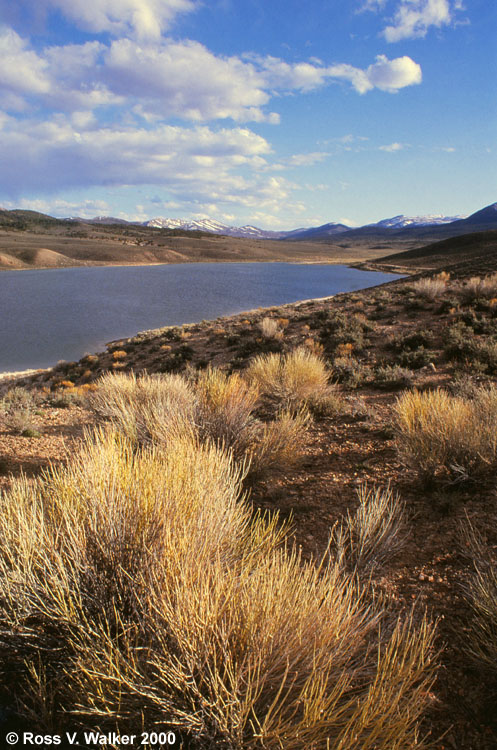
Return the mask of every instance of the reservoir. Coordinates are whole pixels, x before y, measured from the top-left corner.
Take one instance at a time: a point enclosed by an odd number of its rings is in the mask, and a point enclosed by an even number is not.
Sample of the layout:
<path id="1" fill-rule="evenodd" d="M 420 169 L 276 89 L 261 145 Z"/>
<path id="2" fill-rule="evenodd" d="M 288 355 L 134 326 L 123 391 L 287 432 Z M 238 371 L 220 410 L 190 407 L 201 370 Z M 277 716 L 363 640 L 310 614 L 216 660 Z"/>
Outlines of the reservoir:
<path id="1" fill-rule="evenodd" d="M 193 263 L 147 266 L 88 267 L 42 270 L 2 271 L 0 275 L 0 372 L 49 367 L 61 360 L 77 360 L 85 354 L 102 350 L 108 341 L 131 336 L 142 330 L 170 325 L 197 322 L 261 307 L 274 306 L 374 286 L 399 277 L 393 274 L 357 270 L 341 265 L 270 263 Z"/>

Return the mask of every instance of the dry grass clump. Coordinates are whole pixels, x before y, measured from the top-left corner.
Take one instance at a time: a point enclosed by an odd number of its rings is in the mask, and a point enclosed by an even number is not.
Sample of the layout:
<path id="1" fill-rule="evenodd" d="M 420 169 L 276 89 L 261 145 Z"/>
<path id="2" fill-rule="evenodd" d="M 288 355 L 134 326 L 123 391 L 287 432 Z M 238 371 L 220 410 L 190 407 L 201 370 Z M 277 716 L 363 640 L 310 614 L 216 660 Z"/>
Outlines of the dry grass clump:
<path id="1" fill-rule="evenodd" d="M 467 519 L 461 526 L 462 540 L 465 549 L 469 550 L 469 554 L 474 567 L 474 572 L 466 589 L 466 593 L 472 612 L 468 650 L 471 656 L 488 667 L 495 673 L 497 669 L 497 560 L 490 553 L 489 548 L 479 534 Z"/>
<path id="2" fill-rule="evenodd" d="M 285 355 L 276 354 L 260 355 L 251 362 L 245 372 L 245 376 L 248 382 L 258 387 L 265 406 L 271 411 L 284 410 L 297 411 L 306 406 L 312 410 L 324 407 L 328 399 L 336 398 L 336 393 L 329 381 L 330 373 L 321 357 L 305 347 L 300 347 Z"/>
<path id="3" fill-rule="evenodd" d="M 254 415 L 254 410 L 259 398 L 259 392 L 256 386 L 250 385 L 236 373 L 229 376 L 217 369 L 209 368 L 198 375 L 194 385 L 195 397 L 195 414 L 194 418 L 198 433 L 203 440 L 212 439 L 216 444 L 230 448 L 236 458 L 242 458 L 250 451 L 259 431 L 259 424 Z"/>
<path id="4" fill-rule="evenodd" d="M 416 722 L 424 708 L 431 679 L 432 628 L 424 621 L 416 628 L 411 618 L 389 627 L 378 604 L 336 563 L 305 563 L 284 545 L 276 521 L 255 515 L 239 493 L 240 473 L 228 455 L 213 446 L 196 444 L 188 439 L 172 440 L 164 453 L 152 447 L 139 450 L 120 434 L 99 432 L 68 465 L 31 486 L 20 480 L 1 498 L 0 619 L 4 686 L 19 699 L 19 709 L 32 728 L 57 727 L 57 731 L 91 726 L 94 731 L 136 731 L 136 725 L 175 729 L 190 749 L 227 748 L 234 750 L 327 748 L 354 750 L 410 750 L 417 742 Z"/>
<path id="5" fill-rule="evenodd" d="M 254 413 L 259 397 L 257 385 L 246 381 L 237 374 L 227 375 L 220 370 L 208 369 L 189 380 L 178 374 L 143 376 L 107 374 L 100 380 L 96 391 L 90 395 L 90 404 L 99 416 L 109 419 L 125 435 L 135 443 L 165 445 L 174 437 L 195 435 L 201 442 L 211 441 L 216 445 L 231 451 L 236 460 L 250 462 L 248 473 L 252 479 L 271 468 L 284 469 L 294 464 L 300 454 L 299 447 L 303 444 L 308 421 L 299 415 L 282 415 L 267 423 L 261 422 Z"/>
<path id="6" fill-rule="evenodd" d="M 274 339 L 281 340 L 283 336 L 283 332 L 281 328 L 278 320 L 274 318 L 265 317 L 260 321 L 259 326 L 263 338 L 270 339 Z"/>
<path id="7" fill-rule="evenodd" d="M 36 397 L 29 391 L 19 386 L 15 386 L 7 391 L 5 395 L 0 400 L 0 416 L 2 416 L 6 427 L 16 433 L 21 434 L 27 433 L 35 431 L 35 412 L 37 405 Z"/>
<path id="8" fill-rule="evenodd" d="M 419 295 L 428 300 L 432 301 L 444 294 L 447 289 L 450 276 L 447 272 L 442 272 L 430 278 L 423 278 L 419 279 L 412 284 L 412 289 Z"/>
<path id="9" fill-rule="evenodd" d="M 348 569 L 362 573 L 380 566 L 391 558 L 403 545 L 405 540 L 406 516 L 404 504 L 396 494 L 389 487 L 385 488 L 368 489 L 367 485 L 362 485 L 358 491 L 359 507 L 352 515 L 349 511 L 345 517 L 333 530 L 332 541 L 339 557 Z"/>
<path id="10" fill-rule="evenodd" d="M 176 374 L 144 375 L 138 378 L 133 374 L 107 373 L 99 380 L 95 391 L 89 395 L 89 404 L 98 416 L 108 419 L 129 439 L 142 445 L 152 442 L 166 443 L 172 436 L 184 435 L 191 432 L 194 421 L 194 395 L 190 384 L 181 376 Z"/>
<path id="11" fill-rule="evenodd" d="M 460 286 L 458 291 L 464 302 L 471 302 L 477 299 L 491 299 L 497 296 L 497 273 L 488 276 L 483 278 L 479 277 L 473 277 L 465 281 L 463 285 Z"/>
<path id="12" fill-rule="evenodd" d="M 452 396 L 442 390 L 420 392 L 416 390 L 404 393 L 394 405 L 398 446 L 401 454 L 409 465 L 416 470 L 423 479 L 428 480 L 440 475 L 454 479 L 476 478 L 480 472 L 494 464 L 497 456 L 497 387 L 477 388 L 471 400 L 460 396 Z"/>
<path id="13" fill-rule="evenodd" d="M 288 469 L 294 466 L 300 461 L 301 455 L 299 448 L 302 444 L 309 425 L 310 418 L 307 409 L 296 413 L 285 411 L 279 413 L 274 420 L 266 423 L 259 423 L 253 439 L 247 451 L 250 462 L 248 469 L 248 479 L 255 479 L 262 476 L 270 470 Z"/>

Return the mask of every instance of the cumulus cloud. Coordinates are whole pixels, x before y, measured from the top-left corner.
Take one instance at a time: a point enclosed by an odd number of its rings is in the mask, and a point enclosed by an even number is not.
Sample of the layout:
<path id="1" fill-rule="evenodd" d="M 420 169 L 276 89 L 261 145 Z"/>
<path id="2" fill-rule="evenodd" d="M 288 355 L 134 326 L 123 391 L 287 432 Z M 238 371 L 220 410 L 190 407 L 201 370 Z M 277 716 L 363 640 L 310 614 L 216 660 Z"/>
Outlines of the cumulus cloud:
<path id="1" fill-rule="evenodd" d="M 402 0 L 393 18 L 393 23 L 385 28 L 382 33 L 388 42 L 396 42 L 402 39 L 424 37 L 431 26 L 438 28 L 451 23 L 452 19 L 451 8 L 448 0 Z"/>
<path id="2" fill-rule="evenodd" d="M 179 116 L 196 121 L 231 117 L 237 121 L 275 121 L 276 116 L 270 113 L 266 115 L 260 108 L 269 102 L 264 79 L 251 63 L 242 62 L 238 57 L 220 57 L 213 54 L 203 45 L 194 41 L 175 42 L 168 40 L 159 45 L 140 45 L 130 40 L 123 39 L 113 42 L 105 57 L 105 68 L 102 74 L 106 84 L 118 95 L 134 97 L 141 100 L 143 109 L 161 116 Z"/>
<path id="3" fill-rule="evenodd" d="M 380 55 L 376 57 L 376 62 L 367 69 L 367 77 L 371 87 L 375 87 L 388 92 L 395 92 L 407 86 L 421 83 L 422 79 L 422 73 L 420 65 L 413 61 L 410 57 L 406 56 L 400 57 L 389 61 L 385 55 Z"/>
<path id="4" fill-rule="evenodd" d="M 43 199 L 19 198 L 15 202 L 9 201 L 5 202 L 5 208 L 12 209 L 16 208 L 34 210 L 54 216 L 63 217 L 74 217 L 91 218 L 98 214 L 103 215 L 107 214 L 110 209 L 109 204 L 103 200 L 88 199 L 77 202 L 60 199 Z"/>
<path id="5" fill-rule="evenodd" d="M 0 27 L 0 90 L 18 97 L 24 95 L 42 95 L 48 93 L 50 89 L 50 79 L 47 73 L 48 63 L 40 58 L 35 52 L 30 49 L 28 43 L 24 40 L 12 29 Z"/>
<path id="6" fill-rule="evenodd" d="M 422 78 L 421 67 L 409 57 L 405 56 L 389 60 L 384 54 L 376 57 L 376 62 L 364 70 L 345 63 L 341 63 L 328 66 L 312 65 L 308 63 L 290 64 L 272 57 L 258 60 L 264 71 L 268 85 L 275 88 L 291 90 L 310 91 L 330 82 L 341 80 L 349 81 L 353 87 L 358 93 L 363 94 L 375 88 L 392 93 L 411 85 L 420 83 Z"/>
<path id="7" fill-rule="evenodd" d="M 407 56 L 390 60 L 381 55 L 365 70 L 343 63 L 324 67 L 319 61 L 291 64 L 274 57 L 227 57 L 215 55 L 199 42 L 166 40 L 144 43 L 128 39 L 120 39 L 107 44 L 97 41 L 52 47 L 36 52 L 14 30 L 4 29 L 0 35 L 0 91 L 3 107 L 10 111 L 19 111 L 38 105 L 60 112 L 91 112 L 97 108 L 110 106 L 121 108 L 127 117 L 138 116 L 151 123 L 173 117 L 199 122 L 230 118 L 237 122 L 258 122 L 279 123 L 279 114 L 266 110 L 272 96 L 296 91 L 307 92 L 339 80 L 348 81 L 358 93 L 363 94 L 375 88 L 392 92 L 421 81 L 421 67 Z"/>
<path id="8" fill-rule="evenodd" d="M 57 191 L 62 188 L 99 185 L 112 186 L 147 184 L 160 184 L 175 192 L 201 196 L 202 200 L 235 193 L 243 197 L 252 183 L 236 172 L 241 168 L 257 173 L 262 155 L 269 153 L 271 148 L 265 139 L 249 130 L 242 128 L 212 130 L 207 127 L 185 128 L 162 125 L 152 130 L 143 128 L 95 128 L 77 133 L 69 121 L 60 117 L 45 122 L 19 121 L 4 116 L 0 121 L 0 158 L 4 188 L 13 195 L 21 195 L 28 190 Z M 283 182 L 272 182 L 267 176 L 257 190 L 268 196 L 273 188 L 279 196 Z M 23 160 L 19 161 L 18 154 L 23 153 Z M 255 191 L 253 197 L 255 201 L 259 192 Z"/>
<path id="9" fill-rule="evenodd" d="M 188 12 L 194 9 L 196 4 L 193 0 L 36 0 L 36 9 L 38 14 L 42 11 L 47 12 L 57 10 L 79 27 L 85 30 L 98 33 L 105 32 L 120 36 L 124 34 L 134 34 L 140 38 L 158 39 L 162 33 L 170 27 L 174 19 L 178 14 Z M 31 12 L 32 0 L 17 0 Z M 8 11 L 10 0 L 0 0 L 0 9 L 5 5 Z"/>

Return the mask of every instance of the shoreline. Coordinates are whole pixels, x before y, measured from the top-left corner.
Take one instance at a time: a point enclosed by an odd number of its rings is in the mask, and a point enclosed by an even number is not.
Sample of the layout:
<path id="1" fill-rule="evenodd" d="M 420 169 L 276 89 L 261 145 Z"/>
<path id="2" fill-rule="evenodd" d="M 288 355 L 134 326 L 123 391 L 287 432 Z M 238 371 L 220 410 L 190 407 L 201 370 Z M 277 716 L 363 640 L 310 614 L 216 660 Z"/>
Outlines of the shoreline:
<path id="1" fill-rule="evenodd" d="M 404 272 L 396 271 L 398 278 L 358 290 L 347 291 L 321 297 L 303 299 L 278 305 L 269 305 L 264 307 L 254 308 L 226 315 L 219 316 L 220 319 L 228 319 L 246 316 L 251 314 L 258 310 L 283 309 L 291 307 L 298 307 L 315 302 L 324 302 L 342 294 L 348 294 L 360 292 L 365 290 L 397 283 L 409 275 Z M 50 367 L 40 368 L 31 368 L 19 371 L 12 371 L 0 372 L 0 387 L 7 382 L 19 380 L 53 370 L 57 363 Z M 202 320 L 176 325 L 172 324 L 156 328 L 146 329 L 137 332 L 131 336 L 125 337 L 119 337 L 106 342 L 105 346 L 110 346 L 116 342 L 130 339 L 139 334 L 151 334 L 160 330 L 168 328 L 186 328 L 198 325 Z M 135 264 L 138 265 L 172 265 L 170 264 Z M 344 265 L 346 264 L 329 263 L 325 265 Z M 375 269 L 356 269 L 359 270 L 377 270 Z"/>
<path id="2" fill-rule="evenodd" d="M 26 377 L 30 377 L 31 375 L 40 374 L 46 372 L 54 368 L 32 368 L 24 370 L 9 372 L 0 372 L 0 385 L 6 381 L 22 379 Z"/>
<path id="3" fill-rule="evenodd" d="M 368 260 L 348 261 L 344 259 L 330 260 L 326 259 L 306 260 L 294 260 L 282 259 L 264 260 L 252 259 L 242 260 L 238 259 L 228 260 L 224 259 L 220 260 L 204 259 L 206 260 L 195 260 L 152 262 L 121 263 L 117 262 L 111 263 L 107 263 L 98 261 L 83 263 L 79 263 L 56 266 L 26 266 L 19 268 L 12 268 L 0 266 L 0 272 L 13 272 L 47 270 L 59 270 L 79 268 L 90 268 L 141 267 L 171 265 L 216 264 L 223 263 L 232 264 L 236 263 L 240 264 L 249 263 L 253 264 L 280 263 L 291 265 L 341 265 L 358 270 L 369 270 L 378 272 L 382 272 L 381 267 L 375 268 L 373 266 L 374 262 L 371 262 L 371 268 L 367 268 Z M 385 272 L 400 274 L 405 274 L 406 272 L 402 270 L 389 270 Z"/>

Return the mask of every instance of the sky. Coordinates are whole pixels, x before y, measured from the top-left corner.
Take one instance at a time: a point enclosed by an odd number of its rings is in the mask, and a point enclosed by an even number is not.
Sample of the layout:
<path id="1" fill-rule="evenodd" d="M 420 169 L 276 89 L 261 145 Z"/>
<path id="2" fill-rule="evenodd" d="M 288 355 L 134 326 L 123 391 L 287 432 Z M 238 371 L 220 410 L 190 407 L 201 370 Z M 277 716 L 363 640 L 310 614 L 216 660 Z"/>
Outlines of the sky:
<path id="1" fill-rule="evenodd" d="M 155 217 L 210 218 L 236 226 L 248 224 L 277 231 L 338 221 L 357 226 L 397 215 L 466 215 L 496 201 L 497 61 L 497 2 L 489 0 L 118 0 L 0 0 L 0 207 L 30 209 L 61 217 L 106 215 L 140 222 Z"/>

